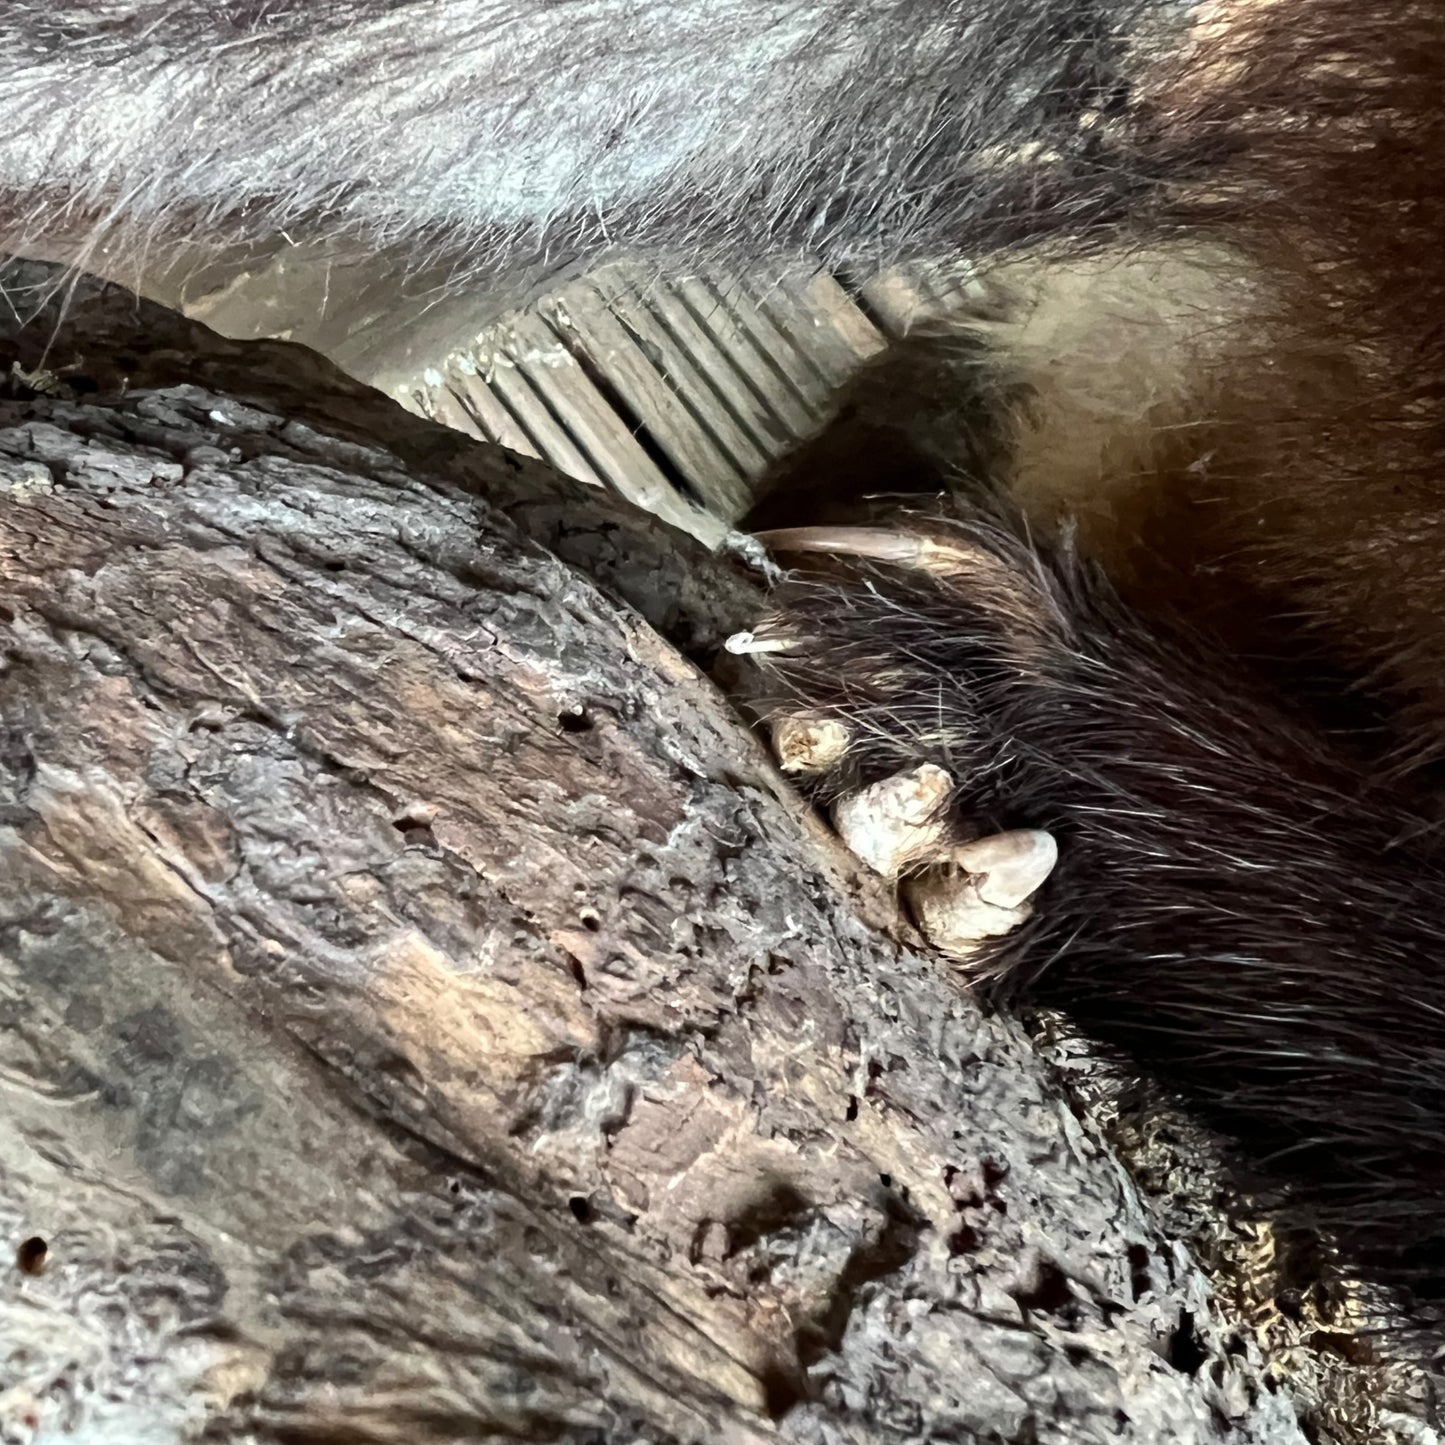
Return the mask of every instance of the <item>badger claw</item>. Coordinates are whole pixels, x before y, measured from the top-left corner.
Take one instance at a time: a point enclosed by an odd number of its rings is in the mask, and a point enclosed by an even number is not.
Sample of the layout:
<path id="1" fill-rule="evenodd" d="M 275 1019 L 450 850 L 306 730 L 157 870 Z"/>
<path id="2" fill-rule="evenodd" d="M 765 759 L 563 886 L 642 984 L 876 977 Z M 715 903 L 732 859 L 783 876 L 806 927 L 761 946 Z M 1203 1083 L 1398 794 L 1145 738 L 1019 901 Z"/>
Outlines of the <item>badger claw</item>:
<path id="1" fill-rule="evenodd" d="M 979 899 L 999 908 L 1016 909 L 1032 896 L 1052 873 L 1058 858 L 1058 847 L 1053 835 L 1043 830 L 1028 829 L 1008 831 L 975 840 L 954 849 L 952 860 L 971 876 Z"/>
<path id="2" fill-rule="evenodd" d="M 834 823 L 844 842 L 863 862 L 887 878 L 896 878 L 906 867 L 936 858 L 945 845 L 947 822 L 944 806 L 954 786 L 951 776 L 939 766 L 925 763 L 907 773 L 901 773 L 854 793 L 834 806 Z"/>
<path id="3" fill-rule="evenodd" d="M 1033 907 L 1027 904 L 1017 908 L 1001 908 L 980 898 L 971 878 L 941 871 L 931 871 L 907 882 L 903 892 L 918 928 L 931 946 L 955 960 L 970 962 L 984 941 L 1009 934 L 1030 916 Z"/>
<path id="4" fill-rule="evenodd" d="M 950 850 L 950 859 L 905 882 L 904 894 L 922 934 L 940 951 L 962 961 L 972 958 L 983 940 L 1006 935 L 1032 914 L 1032 896 L 1051 873 L 1057 860 L 1057 845 L 1052 835 L 1040 830 L 1021 830 L 989 836 Z"/>
<path id="5" fill-rule="evenodd" d="M 948 772 L 932 764 L 924 764 L 857 792 L 834 806 L 834 822 L 843 841 L 867 865 L 890 880 L 922 865 L 921 871 L 903 880 L 901 890 L 924 937 L 941 952 L 959 960 L 971 960 L 984 940 L 1006 935 L 1032 915 L 1032 897 L 1052 873 L 1059 853 L 1053 834 L 1040 830 L 1012 830 L 949 847 L 946 803 L 955 786 Z"/>
<path id="6" fill-rule="evenodd" d="M 723 645 L 726 651 L 735 655 L 752 655 L 792 651 L 797 645 L 796 640 L 780 632 L 770 632 L 766 624 L 760 624 L 756 630 L 738 632 L 726 638 Z"/>
<path id="7" fill-rule="evenodd" d="M 851 739 L 849 731 L 841 722 L 831 719 L 812 719 L 800 716 L 784 716 L 772 724 L 772 744 L 780 766 L 784 772 L 808 774 L 825 772 L 843 759 Z"/>
<path id="8" fill-rule="evenodd" d="M 949 544 L 921 534 L 875 527 L 852 526 L 818 526 L 781 529 L 756 533 L 757 540 L 775 554 L 816 554 L 860 558 L 945 575 L 977 567 L 976 548 Z"/>

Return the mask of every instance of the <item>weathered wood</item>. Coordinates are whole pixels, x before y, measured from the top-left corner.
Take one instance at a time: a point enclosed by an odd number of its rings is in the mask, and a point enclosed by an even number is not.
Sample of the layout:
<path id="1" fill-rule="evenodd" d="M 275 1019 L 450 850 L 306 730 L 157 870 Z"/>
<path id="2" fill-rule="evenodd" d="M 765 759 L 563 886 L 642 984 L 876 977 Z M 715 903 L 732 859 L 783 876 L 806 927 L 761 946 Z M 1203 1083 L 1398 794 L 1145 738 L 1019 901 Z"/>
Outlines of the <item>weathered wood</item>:
<path id="1" fill-rule="evenodd" d="M 235 341 L 122 289 L 61 272 L 48 264 L 16 260 L 0 267 L 0 340 L 3 356 L 24 372 L 76 378 L 90 389 L 195 383 L 210 386 L 242 401 L 260 400 L 297 432 L 315 423 L 339 439 L 387 448 L 404 467 L 484 495 L 526 533 L 627 601 L 670 640 L 689 652 L 706 651 L 755 616 L 760 595 L 756 578 L 743 566 L 718 562 L 703 546 L 616 496 L 515 452 L 476 446 L 473 440 L 357 382 L 315 352 L 291 343 L 267 340 Z"/>
<path id="2" fill-rule="evenodd" d="M 715 477 L 683 469 L 689 484 L 701 491 L 704 482 L 709 505 L 721 515 L 741 515 L 751 500 L 752 482 L 768 468 L 772 452 L 763 449 L 745 421 L 756 409 L 747 402 L 746 389 L 729 378 L 730 367 L 717 368 L 718 353 L 653 276 L 641 281 L 618 274 L 620 268 L 612 267 L 591 278 L 595 292 L 633 340 L 657 375 L 687 403 L 679 423 L 687 428 L 699 428 L 720 447 L 727 467 Z M 694 337 L 701 343 L 697 350 L 687 343 Z"/>
<path id="3" fill-rule="evenodd" d="M 706 541 L 716 540 L 720 523 L 747 514 L 757 482 L 777 460 L 811 434 L 865 361 L 886 342 L 834 277 L 796 266 L 763 277 L 714 279 L 698 273 L 682 284 L 687 294 L 727 319 L 715 328 L 702 325 L 678 291 L 660 279 L 655 263 L 615 261 L 562 281 L 528 308 L 513 310 L 393 391 L 404 404 L 469 432 L 545 458 L 570 475 L 607 484 L 632 501 Z"/>
<path id="4" fill-rule="evenodd" d="M 92 396 L 19 390 L 0 404 L 0 1213 L 16 1256 L 0 1290 L 0 1425 L 14 1440 L 428 1442 L 1298 1441 L 1291 1408 L 1213 1318 L 1202 1277 L 1146 1217 L 1119 1166 L 1072 1116 L 1014 1025 L 981 1015 L 936 964 L 910 951 L 891 905 L 796 802 L 720 694 L 618 595 L 685 637 L 705 638 L 748 592 L 741 574 L 671 538 L 692 590 L 663 609 L 665 532 L 644 520 L 603 522 L 602 500 L 490 447 L 436 444 L 419 422 L 294 347 L 224 343 L 167 314 L 84 289 L 59 335 L 12 327 L 0 355 L 35 377 L 40 359 L 112 362 L 150 385 Z M 517 518 L 578 558 L 576 571 L 521 532 Z"/>
<path id="5" fill-rule="evenodd" d="M 594 286 L 578 283 L 564 296 L 541 302 L 541 313 L 578 358 L 586 361 L 593 373 L 605 377 L 628 415 L 655 440 L 680 476 L 707 476 L 728 505 L 718 511 L 738 513 L 745 509 L 748 491 L 743 474 L 701 424 L 673 385 L 655 367 Z"/>

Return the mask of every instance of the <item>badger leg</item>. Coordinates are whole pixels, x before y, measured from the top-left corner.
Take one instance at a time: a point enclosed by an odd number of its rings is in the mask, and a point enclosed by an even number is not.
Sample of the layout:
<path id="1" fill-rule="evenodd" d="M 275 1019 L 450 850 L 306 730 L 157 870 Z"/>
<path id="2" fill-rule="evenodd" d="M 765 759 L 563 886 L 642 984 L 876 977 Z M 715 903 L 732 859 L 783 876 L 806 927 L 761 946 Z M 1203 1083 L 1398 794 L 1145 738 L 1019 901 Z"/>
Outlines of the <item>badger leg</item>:
<path id="1" fill-rule="evenodd" d="M 1098 575 L 1066 552 L 1040 549 L 1006 529 L 940 515 L 895 529 L 803 529 L 772 538 L 777 553 L 821 567 L 794 575 L 753 635 L 780 754 L 870 863 L 904 883 L 921 926 L 991 994 L 1058 1008 L 1185 1094 L 1264 1179 L 1330 1227 L 1353 1260 L 1445 1297 L 1445 970 L 1441 967 L 1445 866 L 1434 830 L 1384 784 L 1362 784 L 1360 770 L 1226 659 L 1131 616 Z M 969 900 L 996 908 L 1006 928 L 972 927 Z"/>

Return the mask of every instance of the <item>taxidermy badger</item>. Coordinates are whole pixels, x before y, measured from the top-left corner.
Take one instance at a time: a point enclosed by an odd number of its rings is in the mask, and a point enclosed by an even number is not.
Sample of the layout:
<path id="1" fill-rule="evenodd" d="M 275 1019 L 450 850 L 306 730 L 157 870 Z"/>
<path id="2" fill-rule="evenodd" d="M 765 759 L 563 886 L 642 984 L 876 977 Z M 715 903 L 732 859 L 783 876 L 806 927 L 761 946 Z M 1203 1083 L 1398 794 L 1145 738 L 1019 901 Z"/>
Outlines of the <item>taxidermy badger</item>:
<path id="1" fill-rule="evenodd" d="M 872 864 L 899 877 L 924 931 L 999 993 L 1058 1008 L 1162 1078 L 1230 1139 L 1252 1174 L 1331 1233 L 1352 1262 L 1427 1302 L 1445 1298 L 1445 871 L 1436 776 L 1445 733 L 1445 13 L 1431 0 L 703 0 L 15 0 L 0 8 L 0 183 L 9 249 L 62 255 L 115 276 L 151 250 L 269 244 L 282 235 L 397 256 L 457 287 L 523 271 L 539 257 L 647 250 L 663 265 L 812 256 L 837 266 L 966 257 L 990 298 L 949 333 L 911 338 L 866 374 L 832 429 L 795 457 L 761 504 L 758 522 L 796 578 L 738 649 L 755 655 L 773 693 L 776 745 Z"/>

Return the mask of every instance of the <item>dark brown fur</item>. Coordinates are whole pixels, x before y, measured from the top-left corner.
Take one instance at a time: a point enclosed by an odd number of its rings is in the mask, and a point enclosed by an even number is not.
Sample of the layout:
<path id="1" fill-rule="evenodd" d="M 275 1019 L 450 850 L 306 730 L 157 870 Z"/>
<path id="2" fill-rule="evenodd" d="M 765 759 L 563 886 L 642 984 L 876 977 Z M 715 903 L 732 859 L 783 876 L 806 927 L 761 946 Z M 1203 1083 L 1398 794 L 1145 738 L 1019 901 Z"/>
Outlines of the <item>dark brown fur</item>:
<path id="1" fill-rule="evenodd" d="M 1141 77 L 1135 141 L 1153 172 L 1177 177 L 1136 212 L 1112 266 L 1146 278 L 1150 256 L 1179 258 L 1200 299 L 1199 320 L 1159 325 L 1200 357 L 1183 400 L 1121 394 L 1108 454 L 1078 462 L 1059 418 L 1067 389 L 1002 327 L 974 328 L 953 360 L 947 338 L 928 338 L 881 370 L 801 468 L 846 455 L 856 476 L 878 455 L 893 489 L 911 446 L 921 494 L 951 477 L 983 529 L 945 521 L 958 501 L 928 503 L 900 528 L 957 528 L 1028 581 L 1048 645 L 1019 657 L 1016 622 L 980 594 L 913 571 L 866 566 L 866 586 L 819 582 L 796 592 L 782 614 L 802 648 L 768 660 L 789 701 L 845 719 L 857 741 L 824 796 L 929 759 L 959 780 L 950 811 L 957 832 L 1044 826 L 1061 840 L 1061 861 L 1025 928 L 988 949 L 980 967 L 1001 997 L 1053 1006 L 1146 1066 L 1234 1141 L 1245 1179 L 1329 1236 L 1350 1267 L 1400 1286 L 1425 1318 L 1445 1299 L 1445 868 L 1430 770 L 1445 740 L 1445 230 L 1445 15 L 1418 4 L 1376 9 L 1328 0 L 1212 6 L 1194 46 Z M 1110 563 L 1117 587 L 1080 560 L 1036 503 L 1031 519 L 996 501 L 1040 448 L 1061 469 L 1088 464 L 1119 505 L 1080 523 L 1081 545 Z M 1033 273 L 999 269 L 1021 308 L 1050 304 L 1049 274 L 1079 263 L 1058 255 Z M 930 354 L 955 376 L 961 450 L 940 424 L 941 381 L 908 374 Z M 977 335 L 996 337 L 993 366 L 980 368 Z M 768 520 L 801 520 L 776 493 Z M 919 420 L 901 419 L 908 394 L 920 397 Z M 1090 364 L 1126 371 L 1125 358 L 1098 355 Z M 1109 458 L 1127 453 L 1138 466 L 1110 472 Z"/>

